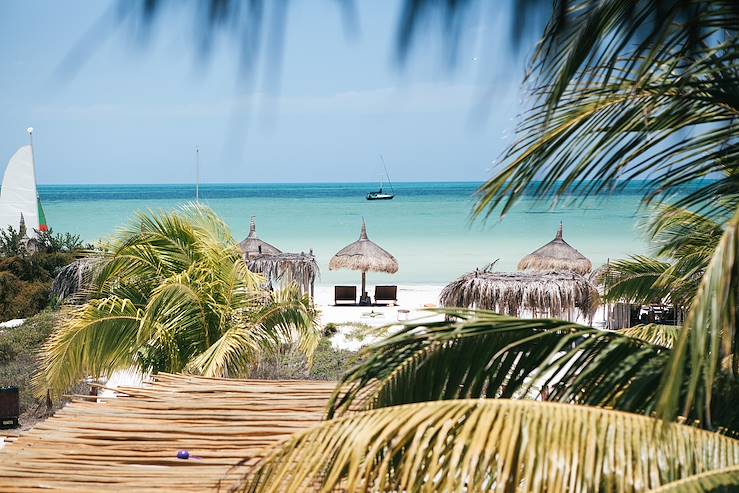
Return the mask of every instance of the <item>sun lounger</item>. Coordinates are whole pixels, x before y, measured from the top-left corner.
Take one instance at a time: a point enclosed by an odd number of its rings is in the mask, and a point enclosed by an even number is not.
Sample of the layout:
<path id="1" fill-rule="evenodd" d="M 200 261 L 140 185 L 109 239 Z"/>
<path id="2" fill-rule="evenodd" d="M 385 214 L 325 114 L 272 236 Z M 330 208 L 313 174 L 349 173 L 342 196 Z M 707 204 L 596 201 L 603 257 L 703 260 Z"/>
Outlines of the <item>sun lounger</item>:
<path id="1" fill-rule="evenodd" d="M 383 304 L 385 305 L 393 303 L 393 304 L 397 303 L 397 286 L 391 285 L 386 286 L 376 286 L 374 300 L 375 298 L 375 304 Z"/>
<path id="2" fill-rule="evenodd" d="M 18 387 L 0 387 L 0 429 L 14 428 L 18 427 L 18 418 L 20 410 Z"/>
<path id="3" fill-rule="evenodd" d="M 335 286 L 335 305 L 337 305 L 341 302 L 350 302 L 350 304 L 356 304 L 357 294 L 357 290 L 356 286 Z"/>

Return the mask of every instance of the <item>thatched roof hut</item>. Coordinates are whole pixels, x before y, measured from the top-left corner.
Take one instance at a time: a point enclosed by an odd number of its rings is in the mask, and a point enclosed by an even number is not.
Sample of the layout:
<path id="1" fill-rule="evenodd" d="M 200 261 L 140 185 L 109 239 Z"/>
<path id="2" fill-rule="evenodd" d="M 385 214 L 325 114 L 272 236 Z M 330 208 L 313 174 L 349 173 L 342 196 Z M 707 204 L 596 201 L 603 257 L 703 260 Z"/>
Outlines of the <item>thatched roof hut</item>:
<path id="1" fill-rule="evenodd" d="M 253 215 L 250 220 L 250 228 L 248 236 L 238 244 L 245 255 L 259 255 L 263 254 L 270 255 L 276 255 L 282 253 L 281 251 L 272 245 L 258 238 L 256 232 L 255 218 Z"/>
<path id="2" fill-rule="evenodd" d="M 365 222 L 363 221 L 359 239 L 343 248 L 332 257 L 329 263 L 329 270 L 348 269 L 362 272 L 362 294 L 365 295 L 366 272 L 383 272 L 392 274 L 397 272 L 399 267 L 398 263 L 395 257 L 375 243 L 368 239 Z"/>
<path id="3" fill-rule="evenodd" d="M 284 284 L 296 283 L 303 292 L 308 292 L 313 296 L 315 280 L 320 276 L 320 270 L 312 251 L 308 253 L 280 253 L 272 255 L 252 255 L 246 254 L 245 259 L 250 271 L 262 274 L 271 282 L 280 282 Z"/>
<path id="4" fill-rule="evenodd" d="M 570 245 L 563 238 L 561 222 L 558 231 L 554 239 L 548 243 L 525 257 L 519 262 L 517 267 L 519 271 L 560 272 L 574 272 L 581 275 L 585 275 L 592 270 L 592 262 Z"/>
<path id="5" fill-rule="evenodd" d="M 552 317 L 574 320 L 579 316 L 588 320 L 592 319 L 599 304 L 599 296 L 596 287 L 585 278 L 575 273 L 537 272 L 493 272 L 477 270 L 458 278 L 443 289 L 440 298 L 441 305 L 447 307 L 460 307 L 484 309 L 515 316 Z"/>
<path id="6" fill-rule="evenodd" d="M 291 283 L 295 283 L 300 287 L 302 292 L 309 292 L 313 297 L 315 280 L 320 276 L 319 268 L 312 251 L 308 253 L 295 253 L 283 252 L 272 245 L 258 238 L 256 231 L 255 219 L 253 215 L 250 220 L 250 230 L 248 236 L 239 245 L 244 254 L 244 258 L 250 271 L 264 275 L 267 279 L 270 286 L 280 283 L 284 286 Z"/>

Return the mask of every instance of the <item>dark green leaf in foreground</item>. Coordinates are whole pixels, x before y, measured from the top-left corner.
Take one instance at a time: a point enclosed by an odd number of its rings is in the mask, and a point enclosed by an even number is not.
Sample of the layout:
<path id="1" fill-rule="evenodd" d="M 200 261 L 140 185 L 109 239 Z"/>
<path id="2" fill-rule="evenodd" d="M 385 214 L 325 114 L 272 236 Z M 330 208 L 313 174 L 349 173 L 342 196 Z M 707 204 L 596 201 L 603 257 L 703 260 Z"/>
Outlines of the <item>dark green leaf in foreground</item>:
<path id="1" fill-rule="evenodd" d="M 361 362 L 343 377 L 329 405 L 328 416 L 334 416 L 350 409 L 369 409 L 415 402 L 467 398 L 490 397 L 506 398 L 533 397 L 542 391 L 551 400 L 612 407 L 642 413 L 654 411 L 655 392 L 668 359 L 667 348 L 612 332 L 602 331 L 568 322 L 547 319 L 523 320 L 481 311 L 451 311 L 443 312 L 454 317 L 454 321 L 411 324 L 384 340 L 363 350 L 359 357 Z"/>

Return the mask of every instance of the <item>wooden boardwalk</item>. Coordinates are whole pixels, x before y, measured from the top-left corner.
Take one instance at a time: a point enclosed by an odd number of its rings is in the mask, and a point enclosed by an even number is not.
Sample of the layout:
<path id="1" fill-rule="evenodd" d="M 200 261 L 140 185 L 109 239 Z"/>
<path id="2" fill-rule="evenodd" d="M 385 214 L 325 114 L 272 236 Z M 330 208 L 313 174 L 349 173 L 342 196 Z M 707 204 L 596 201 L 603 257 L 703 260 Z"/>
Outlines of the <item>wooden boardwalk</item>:
<path id="1" fill-rule="evenodd" d="M 0 492 L 20 492 L 44 490 L 90 491 L 173 491 L 182 492 L 227 491 L 246 470 L 241 461 L 257 458 L 262 449 L 321 421 L 329 395 L 335 386 L 333 382 L 305 381 L 229 380 L 177 375 L 158 375 L 155 382 L 143 388 L 120 388 L 119 397 L 101 402 L 75 400 L 51 417 L 0 450 Z M 177 451 L 185 449 L 194 457 L 188 460 L 176 459 Z"/>

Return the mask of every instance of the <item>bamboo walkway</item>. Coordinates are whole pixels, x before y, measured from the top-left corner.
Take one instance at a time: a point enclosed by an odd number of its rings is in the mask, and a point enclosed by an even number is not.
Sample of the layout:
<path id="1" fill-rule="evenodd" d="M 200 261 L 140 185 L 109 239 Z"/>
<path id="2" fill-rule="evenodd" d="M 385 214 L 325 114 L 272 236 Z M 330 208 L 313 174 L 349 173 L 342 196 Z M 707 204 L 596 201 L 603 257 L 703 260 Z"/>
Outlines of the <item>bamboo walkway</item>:
<path id="1" fill-rule="evenodd" d="M 119 397 L 99 402 L 76 399 L 54 415 L 0 450 L 0 492 L 25 492 L 43 490 L 62 490 L 80 492 L 105 491 L 175 491 L 180 492 L 227 491 L 246 470 L 243 460 L 257 458 L 262 449 L 314 424 L 321 420 L 327 400 L 335 384 L 331 382 L 295 381 L 232 380 L 166 374 L 157 376 L 155 382 L 143 388 L 119 388 Z M 189 450 L 190 460 L 176 459 L 177 450 Z"/>

